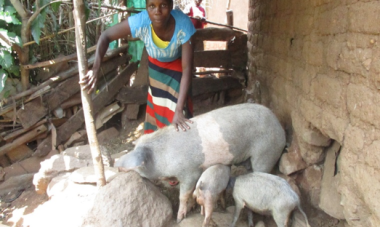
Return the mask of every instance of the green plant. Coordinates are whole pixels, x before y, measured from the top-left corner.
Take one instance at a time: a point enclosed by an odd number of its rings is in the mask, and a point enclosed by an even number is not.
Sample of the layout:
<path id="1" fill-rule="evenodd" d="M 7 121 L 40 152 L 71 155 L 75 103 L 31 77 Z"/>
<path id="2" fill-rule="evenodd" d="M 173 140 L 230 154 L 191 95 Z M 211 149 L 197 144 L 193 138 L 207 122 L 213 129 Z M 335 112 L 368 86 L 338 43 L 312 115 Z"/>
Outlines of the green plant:
<path id="1" fill-rule="evenodd" d="M 21 24 L 18 15 L 16 11 L 9 1 L 5 0 L 0 0 L 0 92 L 4 89 L 7 78 L 12 75 L 19 76 L 20 74 L 19 66 L 15 64 L 15 55 L 12 50 L 12 45 L 17 45 L 21 46 L 21 40 L 20 36 Z"/>

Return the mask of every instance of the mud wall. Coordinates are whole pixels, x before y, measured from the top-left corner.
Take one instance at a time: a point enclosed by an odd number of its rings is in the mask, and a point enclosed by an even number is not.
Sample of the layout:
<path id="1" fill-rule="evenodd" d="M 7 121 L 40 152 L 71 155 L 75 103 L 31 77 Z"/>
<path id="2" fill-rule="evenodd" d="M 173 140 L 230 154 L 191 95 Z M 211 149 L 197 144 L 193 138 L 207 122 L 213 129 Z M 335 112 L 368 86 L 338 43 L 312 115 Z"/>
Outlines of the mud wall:
<path id="1" fill-rule="evenodd" d="M 320 144 L 313 144 L 311 137 L 326 137 L 339 144 L 342 148 L 333 155 L 335 164 L 334 175 L 339 205 L 342 209 L 342 214 L 349 226 L 380 226 L 380 78 L 380 25 L 379 21 L 380 9 L 380 1 L 359 0 L 249 0 L 248 53 L 249 82 L 246 96 L 247 102 L 258 102 L 270 107 L 279 117 L 287 131 L 289 143 L 293 145 L 297 139 L 302 159 L 306 164 L 302 168 L 321 166 L 323 171 L 324 158 L 327 147 Z M 318 193 L 316 207 L 322 198 Z"/>

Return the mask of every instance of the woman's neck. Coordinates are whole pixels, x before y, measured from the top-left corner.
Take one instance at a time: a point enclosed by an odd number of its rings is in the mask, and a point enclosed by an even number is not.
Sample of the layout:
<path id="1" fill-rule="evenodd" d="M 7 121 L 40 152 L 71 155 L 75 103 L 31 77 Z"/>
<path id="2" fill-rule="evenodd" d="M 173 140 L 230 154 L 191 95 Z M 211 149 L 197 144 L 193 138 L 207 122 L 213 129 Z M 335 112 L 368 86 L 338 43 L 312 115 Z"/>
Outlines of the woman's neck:
<path id="1" fill-rule="evenodd" d="M 170 41 L 174 33 L 175 25 L 175 20 L 173 16 L 171 14 L 170 18 L 166 24 L 166 25 L 158 27 L 155 27 L 153 23 L 152 25 L 154 30 L 156 34 L 161 40 L 166 41 Z"/>

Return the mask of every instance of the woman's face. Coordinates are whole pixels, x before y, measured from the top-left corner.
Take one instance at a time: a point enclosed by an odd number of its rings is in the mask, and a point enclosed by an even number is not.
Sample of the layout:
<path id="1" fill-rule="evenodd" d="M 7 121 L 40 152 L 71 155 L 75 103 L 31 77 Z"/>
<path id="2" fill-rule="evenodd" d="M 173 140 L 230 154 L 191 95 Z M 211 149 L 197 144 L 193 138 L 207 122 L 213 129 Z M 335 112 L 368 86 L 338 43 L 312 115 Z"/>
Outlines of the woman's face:
<path id="1" fill-rule="evenodd" d="M 200 6 L 200 5 L 202 2 L 202 0 L 194 0 L 194 1 L 196 5 L 196 6 Z"/>
<path id="2" fill-rule="evenodd" d="M 169 21 L 171 15 L 170 13 L 173 7 L 172 2 L 168 0 L 147 0 L 146 3 L 146 8 L 151 21 L 154 27 L 161 27 L 167 25 Z"/>

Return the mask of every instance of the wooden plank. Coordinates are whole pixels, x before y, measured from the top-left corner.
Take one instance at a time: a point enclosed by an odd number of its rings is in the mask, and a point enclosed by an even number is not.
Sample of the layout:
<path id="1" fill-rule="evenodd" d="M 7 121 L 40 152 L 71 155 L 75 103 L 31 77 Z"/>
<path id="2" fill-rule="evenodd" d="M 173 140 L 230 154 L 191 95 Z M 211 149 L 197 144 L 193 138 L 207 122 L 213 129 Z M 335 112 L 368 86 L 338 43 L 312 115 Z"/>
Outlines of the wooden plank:
<path id="1" fill-rule="evenodd" d="M 68 79 L 59 84 L 47 97 L 47 103 L 49 107 L 50 110 L 53 110 L 60 106 L 65 100 L 67 100 L 74 95 L 80 91 L 79 79 L 77 75 L 73 77 Z M 124 56 L 114 59 L 114 60 L 103 63 L 101 68 L 100 75 L 98 80 L 101 80 L 103 75 L 108 73 L 115 69 L 120 65 L 124 64 L 128 61 L 129 57 L 128 55 L 124 55 Z"/>
<path id="2" fill-rule="evenodd" d="M 200 50 L 199 46 L 203 46 L 203 41 L 225 41 L 229 42 L 231 40 L 235 37 L 240 36 L 245 34 L 243 33 L 238 31 L 234 31 L 228 28 L 207 27 L 207 28 L 202 29 L 198 29 L 194 35 L 193 34 L 192 40 L 194 47 L 195 50 Z"/>
<path id="3" fill-rule="evenodd" d="M 148 69 L 148 56 L 145 46 L 142 53 L 142 55 L 139 68 L 138 68 L 136 77 L 132 86 L 137 86 L 149 84 L 148 83 L 149 74 Z"/>
<path id="4" fill-rule="evenodd" d="M 194 67 L 200 67 L 221 68 L 229 68 L 231 64 L 229 63 L 231 62 L 230 55 L 230 51 L 226 50 L 215 50 L 213 51 L 195 51 L 194 54 Z"/>
<path id="5" fill-rule="evenodd" d="M 7 152 L 6 156 L 10 159 L 11 163 L 14 163 L 32 155 L 33 151 L 27 146 L 25 144 L 21 144 L 23 145 L 17 147 L 13 149 L 8 152 Z"/>
<path id="6" fill-rule="evenodd" d="M 103 107 L 112 100 L 117 92 L 129 81 L 130 77 L 137 69 L 138 63 L 130 63 L 123 71 L 110 82 L 107 90 L 103 89 L 93 100 L 93 116 L 100 111 L 102 107 Z M 70 136 L 82 126 L 84 122 L 83 110 L 81 109 L 75 114 L 66 122 L 57 129 L 57 144 L 60 144 L 70 138 Z M 48 137 L 38 145 L 37 149 L 32 156 L 37 156 L 39 157 L 47 155 L 51 151 L 52 137 L 51 135 Z"/>
<path id="7" fill-rule="evenodd" d="M 31 141 L 36 137 L 46 131 L 47 131 L 47 127 L 44 125 L 40 125 L 40 126 L 33 129 L 28 132 L 20 137 L 16 139 L 11 143 L 8 143 L 0 147 L 0 155 L 3 155 L 15 148 L 21 145 Z"/>
<path id="8" fill-rule="evenodd" d="M 42 62 L 39 62 L 32 64 L 22 66 L 27 69 L 31 69 L 43 67 L 49 67 L 53 65 L 58 63 L 67 62 L 71 60 L 77 59 L 77 53 L 76 53 L 69 55 L 46 61 Z M 96 45 L 87 49 L 87 54 L 91 53 L 95 51 L 97 46 Z"/>
<path id="9" fill-rule="evenodd" d="M 238 79 L 231 77 L 224 77 L 220 78 L 194 78 L 192 82 L 193 83 L 193 87 L 192 92 L 193 97 L 204 94 L 208 93 L 217 92 L 224 90 L 227 90 L 239 88 L 243 88 L 244 87 L 240 84 Z"/>
<path id="10" fill-rule="evenodd" d="M 45 116 L 47 115 L 47 107 L 46 109 L 40 99 L 34 99 L 34 100 L 26 104 L 25 104 L 24 108 L 19 109 L 17 112 L 17 116 L 21 123 L 24 129 L 25 128 L 29 128 L 33 125 L 35 124 Z"/>
<path id="11" fill-rule="evenodd" d="M 74 66 L 76 67 L 73 67 L 69 70 L 61 73 L 37 86 L 27 90 L 19 93 L 4 100 L 2 100 L 6 103 L 12 103 L 13 100 L 17 100 L 28 95 L 32 94 L 37 91 L 40 90 L 49 85 L 68 78 L 78 73 L 78 66 Z M 105 62 L 117 56 L 124 55 L 123 53 L 127 51 L 129 45 L 125 45 L 118 48 L 111 50 L 107 51 L 106 55 L 103 57 L 102 61 Z M 2 115 L 12 110 L 13 109 L 13 105 L 7 105 L 0 110 L 0 115 Z M 88 63 L 89 67 L 93 65 L 94 61 L 94 57 L 93 57 L 88 60 Z"/>
<path id="12" fill-rule="evenodd" d="M 214 92 L 218 92 L 224 90 L 243 88 L 243 87 L 237 78 L 229 77 L 224 77 L 220 78 L 192 78 L 192 93 L 193 97 L 204 94 Z M 123 103 L 130 104 L 134 103 L 141 104 L 146 104 L 148 86 L 146 84 L 145 86 L 131 87 L 125 87 L 121 89 L 116 99 Z"/>

